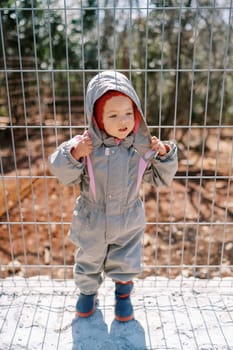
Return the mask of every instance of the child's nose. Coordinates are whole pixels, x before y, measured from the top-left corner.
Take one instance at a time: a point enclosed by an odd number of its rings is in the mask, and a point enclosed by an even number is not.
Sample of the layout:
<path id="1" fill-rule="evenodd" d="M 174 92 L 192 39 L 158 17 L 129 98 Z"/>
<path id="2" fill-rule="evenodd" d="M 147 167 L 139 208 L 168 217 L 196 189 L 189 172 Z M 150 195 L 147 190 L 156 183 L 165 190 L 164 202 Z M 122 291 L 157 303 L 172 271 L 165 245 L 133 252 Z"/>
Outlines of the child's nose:
<path id="1" fill-rule="evenodd" d="M 122 115 L 124 116 L 121 116 L 121 122 L 122 124 L 126 124 L 128 120 L 128 117 L 126 115 Z"/>

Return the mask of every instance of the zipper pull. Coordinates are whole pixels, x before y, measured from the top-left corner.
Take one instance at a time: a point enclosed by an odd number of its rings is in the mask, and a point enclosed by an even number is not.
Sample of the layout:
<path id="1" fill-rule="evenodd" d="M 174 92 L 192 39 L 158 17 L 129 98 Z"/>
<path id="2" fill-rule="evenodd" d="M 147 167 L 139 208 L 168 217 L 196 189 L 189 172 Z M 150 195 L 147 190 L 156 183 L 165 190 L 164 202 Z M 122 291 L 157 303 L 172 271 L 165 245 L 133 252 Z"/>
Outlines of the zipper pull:
<path id="1" fill-rule="evenodd" d="M 105 155 L 108 156 L 109 156 L 110 153 L 110 149 L 109 148 L 105 148 Z"/>

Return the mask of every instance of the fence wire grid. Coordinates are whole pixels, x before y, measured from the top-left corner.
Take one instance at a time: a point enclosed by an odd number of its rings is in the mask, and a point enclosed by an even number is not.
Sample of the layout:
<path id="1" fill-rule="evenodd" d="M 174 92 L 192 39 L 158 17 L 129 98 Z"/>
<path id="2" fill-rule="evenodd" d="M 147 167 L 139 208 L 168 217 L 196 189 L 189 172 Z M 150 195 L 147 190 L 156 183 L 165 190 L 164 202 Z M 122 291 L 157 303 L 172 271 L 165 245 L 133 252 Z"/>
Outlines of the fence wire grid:
<path id="1" fill-rule="evenodd" d="M 96 73 L 105 69 L 114 69 L 126 74 L 131 80 L 140 97 L 151 133 L 163 139 L 168 138 L 176 140 L 179 151 L 179 169 L 170 188 L 156 190 L 143 183 L 141 194 L 145 204 L 147 223 L 143 244 L 143 271 L 141 278 L 163 276 L 171 280 L 177 276 L 202 278 L 207 281 L 213 278 L 229 277 L 232 286 L 233 262 L 233 203 L 232 199 L 233 133 L 233 66 L 232 1 L 65 1 L 2 1 L 0 9 L 0 166 L 1 172 L 0 191 L 0 274 L 2 279 L 11 276 L 25 277 L 46 275 L 58 279 L 72 278 L 74 246 L 66 239 L 75 199 L 79 192 L 79 188 L 65 188 L 48 172 L 47 157 L 63 141 L 83 131 L 87 125 L 84 102 L 87 83 Z"/>

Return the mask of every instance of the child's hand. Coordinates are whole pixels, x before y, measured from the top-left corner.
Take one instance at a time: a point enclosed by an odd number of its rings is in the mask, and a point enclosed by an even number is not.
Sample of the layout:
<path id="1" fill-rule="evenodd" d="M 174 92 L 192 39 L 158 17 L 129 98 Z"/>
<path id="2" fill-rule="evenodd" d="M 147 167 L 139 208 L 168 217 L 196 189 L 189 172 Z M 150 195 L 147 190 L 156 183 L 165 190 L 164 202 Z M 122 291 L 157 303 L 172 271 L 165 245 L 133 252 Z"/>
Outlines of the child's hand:
<path id="1" fill-rule="evenodd" d="M 76 159 L 76 160 L 80 160 L 79 159 L 89 155 L 92 152 L 93 148 L 91 139 L 87 134 L 85 135 L 79 136 L 78 141 L 78 143 L 72 148 L 71 153 L 72 157 Z"/>
<path id="2" fill-rule="evenodd" d="M 153 136 L 152 135 L 151 142 L 151 148 L 153 151 L 157 151 L 159 155 L 160 156 L 164 156 L 167 152 L 167 150 L 163 142 L 158 139 L 157 137 Z"/>

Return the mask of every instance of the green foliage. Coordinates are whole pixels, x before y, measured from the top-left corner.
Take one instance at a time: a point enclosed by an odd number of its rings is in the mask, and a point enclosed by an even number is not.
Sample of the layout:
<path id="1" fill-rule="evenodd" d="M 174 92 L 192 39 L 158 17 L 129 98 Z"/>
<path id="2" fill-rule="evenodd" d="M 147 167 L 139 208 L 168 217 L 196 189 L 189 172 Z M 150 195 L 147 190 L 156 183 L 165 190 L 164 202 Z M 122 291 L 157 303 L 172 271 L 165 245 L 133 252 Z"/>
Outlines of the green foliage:
<path id="1" fill-rule="evenodd" d="M 150 125 L 172 125 L 174 121 L 178 124 L 216 125 L 219 121 L 223 124 L 233 123 L 232 96 L 233 86 L 232 71 L 226 69 L 232 67 L 233 59 L 232 51 L 233 43 L 229 9 L 221 7 L 212 8 L 212 2 L 202 1 L 197 8 L 193 6 L 193 1 L 189 0 L 180 2 L 175 0 L 165 1 L 152 1 L 148 10 L 140 10 L 140 1 L 131 1 L 131 7 L 123 7 L 121 1 L 106 1 L 88 0 L 84 2 L 75 2 L 75 10 L 60 9 L 55 0 L 42 1 L 36 0 L 1 0 L 1 23 L 3 36 L 0 42 L 0 57 L 5 59 L 0 61 L 0 66 L 4 69 L 4 60 L 8 69 L 19 70 L 8 75 L 14 83 L 10 87 L 11 91 L 18 90 L 22 100 L 24 95 L 29 98 L 26 87 L 38 85 L 35 75 L 28 78 L 28 82 L 22 81 L 22 69 L 40 69 L 40 89 L 41 97 L 45 96 L 67 96 L 68 87 L 72 96 L 83 95 L 82 71 L 94 69 L 114 69 L 130 71 L 129 75 L 139 95 Z M 87 81 L 96 72 L 87 72 L 86 77 Z M 1 78 L 4 85 L 5 77 L 2 73 Z M 3 96 L 7 91 L 1 90 Z M 17 108 L 13 112 L 19 114 Z M 25 91 L 21 91 L 23 85 Z"/>
<path id="2" fill-rule="evenodd" d="M 70 89 L 70 95 L 81 93 L 82 83 L 77 75 L 70 74 L 69 84 L 67 80 L 67 69 L 74 69 L 91 68 L 97 61 L 96 43 L 92 41 L 91 34 L 95 16 L 95 9 L 88 10 L 90 6 L 96 6 L 96 1 L 88 0 L 87 9 L 77 11 L 78 16 L 70 19 L 69 12 L 59 8 L 56 0 L 41 1 L 37 0 L 2 0 L 1 5 L 2 9 L 0 13 L 1 18 L 0 57 L 0 69 L 8 68 L 7 79 L 9 87 L 9 95 L 4 87 L 6 76 L 0 72 L 0 92 L 2 97 L 0 104 L 10 104 L 11 109 L 8 113 L 13 115 L 15 122 L 23 123 L 23 118 L 35 113 L 36 108 L 38 114 L 39 103 L 43 106 L 45 100 L 67 96 L 67 90 Z M 53 102 L 49 102 L 49 106 L 55 106 Z M 87 34 L 83 40 L 84 30 Z M 40 94 L 41 101 L 37 100 Z"/>
<path id="3" fill-rule="evenodd" d="M 7 64 L 8 68 L 19 68 L 23 61 L 34 61 L 34 68 L 37 63 L 39 68 L 45 69 L 52 68 L 60 68 L 66 66 L 66 44 L 68 49 L 67 52 L 73 63 L 75 55 L 74 56 L 73 47 L 69 45 L 69 41 L 66 37 L 66 28 L 64 24 L 60 13 L 53 10 L 48 7 L 42 7 L 38 0 L 23 0 L 18 3 L 18 7 L 15 7 L 15 1 L 3 1 L 2 6 L 5 7 L 10 7 L 2 12 L 2 27 L 4 35 L 4 45 Z M 3 49 L 1 45 L 1 51 Z"/>
<path id="4" fill-rule="evenodd" d="M 229 10 L 218 8 L 214 9 L 210 3 L 202 2 L 203 6 L 198 9 L 192 7 L 192 1 L 184 1 L 181 10 L 179 1 L 166 1 L 167 9 L 163 2 L 155 2 L 146 15 L 138 16 L 133 22 L 131 27 L 125 26 L 123 30 L 119 35 L 119 49 L 118 54 L 120 66 L 126 64 L 123 68 L 128 68 L 129 47 L 131 44 L 131 67 L 135 69 L 146 69 L 145 74 L 134 74 L 133 79 L 144 105 L 146 96 L 147 105 L 145 109 L 150 125 L 173 125 L 175 119 L 178 125 L 202 124 L 214 125 L 218 124 L 220 119 L 222 124 L 233 123 L 232 104 L 232 90 L 233 86 L 232 73 L 225 70 L 232 65 L 232 59 L 230 53 L 232 49 L 232 29 L 229 23 Z"/>

